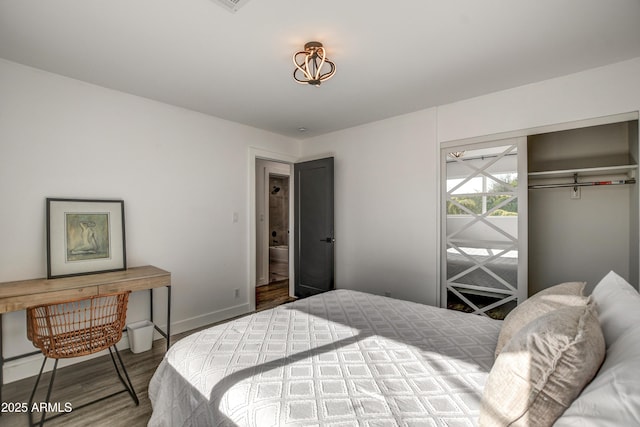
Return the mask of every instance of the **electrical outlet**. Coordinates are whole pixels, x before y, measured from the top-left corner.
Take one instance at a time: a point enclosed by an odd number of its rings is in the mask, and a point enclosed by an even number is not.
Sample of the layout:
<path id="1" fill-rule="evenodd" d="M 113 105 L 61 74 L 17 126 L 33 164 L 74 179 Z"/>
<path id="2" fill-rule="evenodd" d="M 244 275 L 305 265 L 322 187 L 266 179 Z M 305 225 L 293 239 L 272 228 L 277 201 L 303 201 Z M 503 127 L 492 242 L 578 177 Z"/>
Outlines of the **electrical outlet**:
<path id="1" fill-rule="evenodd" d="M 234 291 L 234 294 L 235 298 L 239 298 L 239 289 L 236 288 Z"/>
<path id="2" fill-rule="evenodd" d="M 573 187 L 570 189 L 571 193 L 571 199 L 580 199 L 581 197 L 581 188 L 579 187 Z"/>

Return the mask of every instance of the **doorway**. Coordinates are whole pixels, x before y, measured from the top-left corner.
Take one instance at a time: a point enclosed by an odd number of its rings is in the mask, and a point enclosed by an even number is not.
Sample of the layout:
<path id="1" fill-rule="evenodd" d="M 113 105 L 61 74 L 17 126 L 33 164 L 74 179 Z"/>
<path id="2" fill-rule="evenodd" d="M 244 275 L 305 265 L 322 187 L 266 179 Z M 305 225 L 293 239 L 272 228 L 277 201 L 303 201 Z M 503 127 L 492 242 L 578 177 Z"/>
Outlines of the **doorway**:
<path id="1" fill-rule="evenodd" d="M 273 307 L 292 300 L 290 293 L 290 245 L 291 215 L 291 164 L 264 159 L 256 159 L 255 165 L 256 189 L 256 270 L 255 293 L 255 309 L 260 310 Z"/>
<path id="2" fill-rule="evenodd" d="M 289 237 L 290 233 L 289 228 L 289 176 L 270 173 L 268 177 L 268 192 L 267 196 L 268 208 L 268 222 L 269 244 L 268 252 L 269 268 L 269 284 L 273 284 L 288 281 L 289 259 Z"/>
<path id="3" fill-rule="evenodd" d="M 278 185 L 269 183 L 269 174 L 289 176 L 289 195 L 288 206 L 289 210 L 288 239 L 288 293 L 283 292 L 282 297 L 291 300 L 295 297 L 309 296 L 298 292 L 302 285 L 318 291 L 326 291 L 334 288 L 334 250 L 333 211 L 333 158 L 310 160 L 300 163 L 300 159 L 288 155 L 250 147 L 249 152 L 249 268 L 248 294 L 250 312 L 258 309 L 257 290 L 269 290 L 265 285 L 270 285 L 269 255 L 269 242 L 273 240 L 268 225 L 268 206 L 267 197 Z M 276 297 L 265 292 L 271 304 L 278 305 Z M 318 275 L 318 266 L 323 266 L 327 269 Z M 297 170 L 294 175 L 294 164 Z"/>

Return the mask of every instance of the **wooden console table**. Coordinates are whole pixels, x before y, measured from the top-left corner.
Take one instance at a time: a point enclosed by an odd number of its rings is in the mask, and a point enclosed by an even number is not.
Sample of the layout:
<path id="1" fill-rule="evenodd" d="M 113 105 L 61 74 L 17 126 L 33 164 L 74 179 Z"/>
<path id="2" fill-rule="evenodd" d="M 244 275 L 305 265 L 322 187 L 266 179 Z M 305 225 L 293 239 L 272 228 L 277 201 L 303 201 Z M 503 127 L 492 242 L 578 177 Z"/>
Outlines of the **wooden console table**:
<path id="1" fill-rule="evenodd" d="M 121 271 L 52 279 L 37 279 L 0 283 L 0 402 L 2 402 L 2 389 L 4 382 L 4 363 L 40 353 L 40 351 L 4 358 L 2 331 L 2 314 L 9 312 L 23 310 L 27 307 L 98 295 L 129 291 L 149 290 L 150 300 L 150 319 L 153 323 L 153 288 L 167 287 L 167 320 L 166 331 L 161 330 L 158 326 L 154 324 L 155 329 L 166 339 L 167 350 L 170 345 L 171 284 L 171 273 L 153 266 L 144 266 L 131 268 Z"/>

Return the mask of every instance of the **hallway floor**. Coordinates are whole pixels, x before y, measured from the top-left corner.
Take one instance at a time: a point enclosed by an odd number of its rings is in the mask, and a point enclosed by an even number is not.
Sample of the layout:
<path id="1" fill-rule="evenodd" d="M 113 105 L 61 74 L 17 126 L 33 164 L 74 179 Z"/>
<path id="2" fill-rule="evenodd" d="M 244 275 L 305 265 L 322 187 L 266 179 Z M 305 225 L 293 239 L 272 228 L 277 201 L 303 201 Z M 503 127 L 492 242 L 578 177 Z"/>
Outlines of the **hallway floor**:
<path id="1" fill-rule="evenodd" d="M 273 282 L 267 285 L 263 285 L 256 288 L 256 311 L 259 311 L 275 307 L 282 304 L 293 301 L 296 299 L 289 296 L 289 279 L 284 279 L 284 280 Z"/>

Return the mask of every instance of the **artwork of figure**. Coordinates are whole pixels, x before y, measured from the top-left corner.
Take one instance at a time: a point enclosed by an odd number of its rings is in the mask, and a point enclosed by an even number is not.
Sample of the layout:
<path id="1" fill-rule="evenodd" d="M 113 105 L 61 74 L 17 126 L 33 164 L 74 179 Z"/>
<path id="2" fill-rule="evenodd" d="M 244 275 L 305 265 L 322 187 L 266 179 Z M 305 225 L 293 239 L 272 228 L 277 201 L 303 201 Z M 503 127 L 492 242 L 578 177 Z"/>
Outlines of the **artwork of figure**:
<path id="1" fill-rule="evenodd" d="M 109 221 L 108 214 L 104 213 L 68 213 L 66 216 L 66 247 L 67 261 L 79 261 L 105 258 L 109 258 Z"/>
<path id="2" fill-rule="evenodd" d="M 71 254 L 95 254 L 98 246 L 97 241 L 95 235 L 94 229 L 96 225 L 94 222 L 88 222 L 84 221 L 79 224 L 82 230 L 81 235 L 81 240 L 76 247 L 71 249 Z"/>

